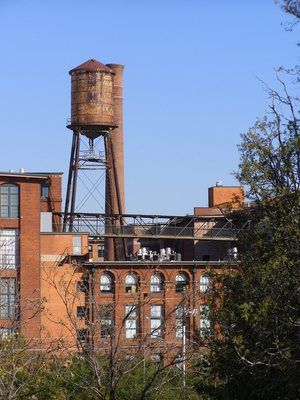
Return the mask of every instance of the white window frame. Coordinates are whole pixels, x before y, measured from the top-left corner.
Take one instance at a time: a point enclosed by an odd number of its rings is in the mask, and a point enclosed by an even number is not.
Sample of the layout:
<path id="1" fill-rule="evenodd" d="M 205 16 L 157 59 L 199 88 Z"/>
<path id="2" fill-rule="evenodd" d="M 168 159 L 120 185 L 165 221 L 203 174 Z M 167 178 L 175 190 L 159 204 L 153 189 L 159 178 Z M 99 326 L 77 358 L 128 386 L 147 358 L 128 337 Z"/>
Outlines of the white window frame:
<path id="1" fill-rule="evenodd" d="M 150 336 L 155 339 L 161 337 L 162 337 L 163 325 L 163 305 L 159 304 L 151 304 L 150 309 Z"/>
<path id="2" fill-rule="evenodd" d="M 131 274 L 127 274 L 125 278 L 125 292 L 133 294 L 137 292 L 138 286 L 138 280 L 137 276 L 133 273 L 129 273 Z"/>
<path id="3" fill-rule="evenodd" d="M 200 276 L 200 292 L 202 293 L 206 293 L 209 289 L 211 281 L 211 277 L 206 274 L 204 274 Z"/>
<path id="4" fill-rule="evenodd" d="M 114 312 L 113 305 L 111 304 L 104 304 L 100 309 L 100 338 L 103 339 L 113 337 L 114 323 Z"/>
<path id="5" fill-rule="evenodd" d="M 189 284 L 189 280 L 185 273 L 178 273 L 176 276 L 175 281 L 176 279 L 176 286 L 175 290 L 177 293 L 184 292 L 188 286 Z"/>
<path id="6" fill-rule="evenodd" d="M 0 229 L 0 269 L 14 269 L 18 268 L 19 264 L 19 229 Z"/>
<path id="7" fill-rule="evenodd" d="M 73 236 L 73 255 L 81 255 L 82 253 L 82 237 L 80 236 Z"/>
<path id="8" fill-rule="evenodd" d="M 138 329 L 138 318 L 137 305 L 126 305 L 125 308 L 125 335 L 126 339 L 134 339 L 137 337 Z"/>
<path id="9" fill-rule="evenodd" d="M 0 278 L 0 318 L 14 318 L 16 315 L 16 304 L 17 306 L 16 297 L 16 279 L 14 278 Z"/>
<path id="10" fill-rule="evenodd" d="M 153 293 L 158 293 L 163 291 L 163 279 L 161 275 L 161 274 L 156 273 L 158 274 L 152 274 L 150 278 L 150 292 Z"/>
<path id="11" fill-rule="evenodd" d="M 208 305 L 204 304 L 201 304 L 200 307 L 200 337 L 204 338 L 208 336 L 210 333 L 211 327 L 211 323 L 207 315 L 208 314 L 210 309 Z"/>
<path id="12" fill-rule="evenodd" d="M 100 292 L 105 293 L 112 293 L 113 291 L 113 276 L 112 278 L 111 274 L 105 273 L 103 273 L 100 278 Z"/>
<path id="13" fill-rule="evenodd" d="M 183 309 L 182 305 L 180 305 L 176 308 L 175 313 L 175 337 L 179 339 L 183 337 Z"/>

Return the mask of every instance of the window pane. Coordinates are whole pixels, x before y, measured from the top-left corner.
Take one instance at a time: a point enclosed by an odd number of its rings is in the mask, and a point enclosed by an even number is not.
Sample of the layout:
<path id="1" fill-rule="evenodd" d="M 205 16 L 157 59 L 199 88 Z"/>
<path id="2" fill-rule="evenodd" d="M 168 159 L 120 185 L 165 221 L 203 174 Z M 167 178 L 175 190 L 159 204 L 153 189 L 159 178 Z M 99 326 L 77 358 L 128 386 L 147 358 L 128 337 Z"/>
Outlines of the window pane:
<path id="1" fill-rule="evenodd" d="M 6 206 L 1 206 L 1 217 L 6 218 L 8 217 L 8 207 Z"/>
<path id="2" fill-rule="evenodd" d="M 18 196 L 14 195 L 11 195 L 10 199 L 12 200 L 10 202 L 11 206 L 18 206 Z"/>
<path id="3" fill-rule="evenodd" d="M 111 292 L 113 289 L 112 277 L 111 276 L 107 274 L 103 274 L 100 279 L 100 290 L 103 291 L 107 292 Z"/>
<path id="4" fill-rule="evenodd" d="M 19 208 L 15 206 L 11 206 L 10 211 L 10 215 L 8 215 L 12 218 L 18 218 L 19 214 L 18 209 Z"/>
<path id="5" fill-rule="evenodd" d="M 178 274 L 176 277 L 176 281 L 179 282 L 185 282 L 186 280 L 186 276 L 182 274 Z"/>
<path id="6" fill-rule="evenodd" d="M 2 278 L 0 281 L 0 316 L 5 318 L 12 317 L 15 315 L 16 304 L 15 285 L 15 279 L 13 278 Z"/>
<path id="7" fill-rule="evenodd" d="M 209 318 L 209 306 L 205 305 L 200 305 L 200 335 L 203 337 L 207 336 L 209 334 L 210 330 L 210 326 L 211 326 Z"/>
<path id="8" fill-rule="evenodd" d="M 156 338 L 161 336 L 161 319 L 151 319 L 150 323 L 151 335 L 152 338 Z"/>
<path id="9" fill-rule="evenodd" d="M 125 324 L 126 329 L 136 329 L 137 326 L 136 321 L 137 320 L 127 320 L 126 319 Z"/>
<path id="10" fill-rule="evenodd" d="M 6 229 L 8 230 L 2 229 L 4 230 L 0 230 L 0 268 L 13 268 L 13 269 L 17 267 L 19 262 L 19 241 L 18 230 L 12 229 Z"/>
<path id="11" fill-rule="evenodd" d="M 104 257 L 104 245 L 98 245 L 98 256 L 99 258 Z"/>
<path id="12" fill-rule="evenodd" d="M 17 185 L 13 185 L 13 183 L 10 187 L 10 193 L 13 194 L 18 194 L 18 189 L 19 189 Z"/>
<path id="13" fill-rule="evenodd" d="M 1 205 L 4 206 L 8 206 L 8 195 L 1 195 Z"/>
<path id="14" fill-rule="evenodd" d="M 151 305 L 151 317 L 156 318 L 161 318 L 162 314 L 162 306 L 160 305 Z"/>
<path id="15" fill-rule="evenodd" d="M 200 278 L 200 291 L 202 292 L 206 292 L 208 289 L 210 282 L 210 277 L 208 276 L 202 275 Z"/>
<path id="16" fill-rule="evenodd" d="M 73 239 L 73 254 L 76 255 L 81 255 L 81 237 L 79 236 L 74 236 Z"/>
<path id="17" fill-rule="evenodd" d="M 136 337 L 136 331 L 135 329 L 131 330 L 132 329 L 126 329 L 126 338 L 127 338 L 131 339 Z"/>
<path id="18" fill-rule="evenodd" d="M 126 315 L 128 315 L 128 318 L 133 318 L 137 316 L 136 310 L 136 306 L 134 305 L 127 305 L 125 308 Z"/>
<path id="19" fill-rule="evenodd" d="M 9 190 L 8 186 L 4 184 L 3 186 L 2 184 L 0 188 L 1 194 L 5 195 L 3 194 L 8 194 Z"/>
<path id="20" fill-rule="evenodd" d="M 126 285 L 130 285 L 135 284 L 135 278 L 131 275 L 127 275 L 125 279 L 125 281 Z"/>
<path id="21" fill-rule="evenodd" d="M 153 292 L 160 292 L 162 289 L 162 280 L 161 276 L 156 274 L 157 275 L 152 275 L 150 279 L 150 291 Z"/>
<path id="22" fill-rule="evenodd" d="M 0 210 L 1 214 L 0 216 L 4 218 L 17 218 L 19 215 L 19 188 L 17 185 L 13 184 L 2 184 L 4 185 L 0 185 Z"/>
<path id="23" fill-rule="evenodd" d="M 137 333 L 137 325 L 138 327 L 137 316 L 136 305 L 126 305 L 125 308 L 125 318 L 126 316 L 125 325 L 125 334 L 126 338 L 132 338 L 136 337 Z"/>
<path id="24" fill-rule="evenodd" d="M 47 184 L 42 184 L 41 187 L 41 197 L 45 198 L 49 197 L 49 185 Z"/>
<path id="25" fill-rule="evenodd" d="M 177 317 L 176 322 L 176 338 L 182 338 L 183 336 L 183 323 L 182 319 L 178 319 Z"/>

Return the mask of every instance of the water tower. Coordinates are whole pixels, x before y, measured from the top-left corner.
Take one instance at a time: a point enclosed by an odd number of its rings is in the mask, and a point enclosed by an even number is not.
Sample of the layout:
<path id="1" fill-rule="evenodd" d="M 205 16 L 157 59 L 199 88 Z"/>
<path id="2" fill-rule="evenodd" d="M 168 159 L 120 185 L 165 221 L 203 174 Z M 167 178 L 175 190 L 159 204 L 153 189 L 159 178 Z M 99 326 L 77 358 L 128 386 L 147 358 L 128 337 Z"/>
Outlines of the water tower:
<path id="1" fill-rule="evenodd" d="M 123 65 L 117 64 L 109 64 L 105 65 L 94 59 L 91 59 L 70 71 L 72 85 L 71 92 L 72 104 L 71 117 L 67 126 L 73 133 L 65 207 L 64 230 L 72 230 L 74 217 L 76 211 L 76 197 L 78 174 L 79 170 L 85 170 L 85 177 L 89 171 L 105 170 L 105 215 L 124 214 L 124 169 L 123 134 Z M 119 243 L 119 239 L 109 239 L 105 242 L 105 258 L 109 260 L 123 259 L 125 252 L 125 244 Z M 95 147 L 95 140 L 103 142 L 104 152 L 98 151 Z"/>

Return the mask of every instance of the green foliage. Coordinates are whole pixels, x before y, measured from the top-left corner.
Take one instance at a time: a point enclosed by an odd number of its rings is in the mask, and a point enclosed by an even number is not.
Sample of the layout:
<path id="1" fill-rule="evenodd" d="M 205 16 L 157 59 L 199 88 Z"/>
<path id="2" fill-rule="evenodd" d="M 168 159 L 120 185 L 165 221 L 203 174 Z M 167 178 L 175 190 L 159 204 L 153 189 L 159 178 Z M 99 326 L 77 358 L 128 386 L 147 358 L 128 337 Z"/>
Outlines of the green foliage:
<path id="1" fill-rule="evenodd" d="M 44 353 L 33 352 L 30 348 L 29 344 L 24 338 L 14 335 L 6 339 L 0 341 L 0 399 L 37 399 L 41 400 L 54 399 L 64 399 L 65 393 L 61 385 L 61 376 L 60 372 L 63 367 L 57 358 L 49 356 L 45 357 Z"/>
<path id="2" fill-rule="evenodd" d="M 112 394 L 109 379 L 109 370 L 108 365 L 103 358 L 99 357 L 101 368 L 102 373 L 106 371 L 107 375 L 103 380 L 103 386 L 99 389 L 97 380 L 92 367 L 85 357 L 78 356 L 73 358 L 72 362 L 67 366 L 64 376 L 64 381 L 63 386 L 67 394 L 67 399 L 77 400 L 86 399 L 99 399 L 110 400 L 113 398 L 117 400 L 153 400 L 157 399 L 166 400 L 176 399 L 193 400 L 198 400 L 203 399 L 196 392 L 191 384 L 187 388 L 182 388 L 182 372 L 175 366 L 165 368 L 162 366 L 157 366 L 153 362 L 141 359 L 138 359 L 132 362 L 132 369 L 130 374 L 126 374 L 121 377 L 116 384 L 115 390 Z"/>

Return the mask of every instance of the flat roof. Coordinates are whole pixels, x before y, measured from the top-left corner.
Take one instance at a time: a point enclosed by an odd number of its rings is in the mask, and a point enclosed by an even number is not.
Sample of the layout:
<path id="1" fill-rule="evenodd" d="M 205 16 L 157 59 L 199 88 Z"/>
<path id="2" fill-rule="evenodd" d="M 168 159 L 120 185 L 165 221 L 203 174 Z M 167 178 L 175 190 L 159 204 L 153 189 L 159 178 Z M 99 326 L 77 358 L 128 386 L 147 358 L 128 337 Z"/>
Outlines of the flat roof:
<path id="1" fill-rule="evenodd" d="M 211 188 L 238 188 L 243 189 L 244 187 L 245 186 L 235 185 L 215 185 L 210 187 L 209 186 L 209 190 Z"/>
<path id="2" fill-rule="evenodd" d="M 50 176 L 53 175 L 63 175 L 63 172 L 10 172 L 0 171 L 0 177 L 23 178 L 33 178 L 45 180 L 46 179 Z"/>
<path id="3" fill-rule="evenodd" d="M 130 266 L 138 268 L 140 266 L 146 266 L 151 267 L 149 266 L 164 267 L 168 266 L 174 267 L 174 266 L 178 267 L 191 266 L 197 267 L 198 266 L 220 266 L 224 265 L 228 266 L 229 265 L 236 266 L 240 263 L 236 261 L 223 260 L 221 261 L 199 261 L 201 260 L 195 261 L 171 261 L 166 261 L 87 261 L 83 263 L 84 266 L 89 267 L 101 267 L 112 266 L 110 267 L 119 266 L 130 267 Z"/>

